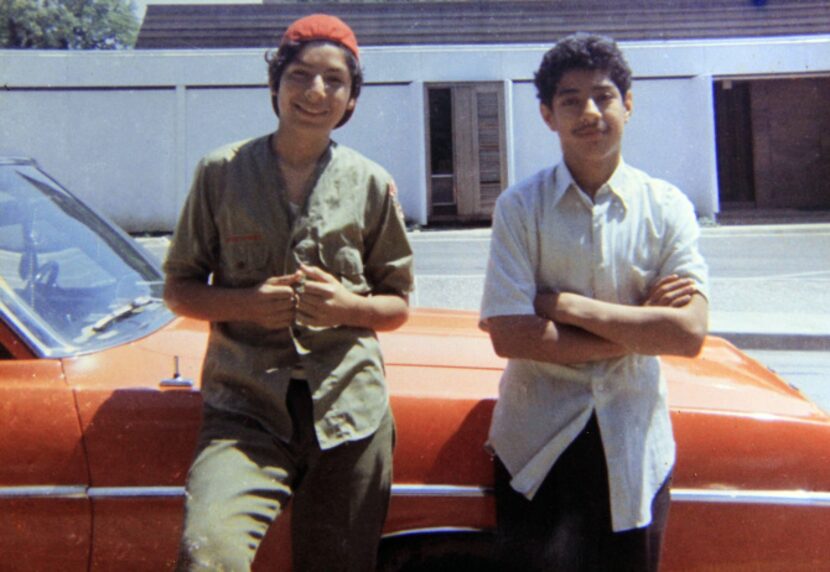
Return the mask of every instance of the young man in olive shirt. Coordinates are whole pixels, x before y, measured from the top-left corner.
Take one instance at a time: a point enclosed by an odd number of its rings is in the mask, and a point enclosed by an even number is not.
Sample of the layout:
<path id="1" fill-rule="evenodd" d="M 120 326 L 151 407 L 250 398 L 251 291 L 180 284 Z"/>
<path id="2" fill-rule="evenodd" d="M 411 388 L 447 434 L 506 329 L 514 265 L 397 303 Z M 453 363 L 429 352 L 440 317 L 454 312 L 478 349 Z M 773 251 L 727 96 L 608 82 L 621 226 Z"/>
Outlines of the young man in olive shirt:
<path id="1" fill-rule="evenodd" d="M 361 84 L 357 42 L 351 30 L 337 18 L 315 14 L 292 23 L 268 65 L 272 102 L 280 121 L 276 133 L 222 148 L 201 160 L 166 262 L 166 300 L 176 313 L 212 322 L 203 375 L 204 422 L 187 486 L 187 505 L 179 568 L 193 570 L 248 570 L 266 530 L 292 497 L 292 538 L 294 569 L 305 571 L 364 571 L 373 569 L 389 497 L 394 424 L 389 409 L 381 355 L 375 331 L 398 328 L 408 316 L 407 296 L 412 286 L 411 255 L 394 183 L 382 167 L 329 139 L 332 130 L 344 123 L 354 110 Z"/>

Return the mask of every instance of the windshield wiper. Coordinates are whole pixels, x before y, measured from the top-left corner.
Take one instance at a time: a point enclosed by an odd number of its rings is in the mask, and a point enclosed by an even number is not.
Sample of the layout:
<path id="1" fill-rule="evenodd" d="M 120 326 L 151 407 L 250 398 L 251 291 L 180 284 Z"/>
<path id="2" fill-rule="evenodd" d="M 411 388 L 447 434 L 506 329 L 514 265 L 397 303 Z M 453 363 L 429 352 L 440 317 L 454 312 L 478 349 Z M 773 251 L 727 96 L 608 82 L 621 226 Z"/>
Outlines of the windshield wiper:
<path id="1" fill-rule="evenodd" d="M 91 328 L 95 332 L 100 332 L 105 330 L 118 321 L 141 312 L 147 305 L 162 303 L 161 299 L 148 296 L 139 296 L 129 303 L 117 308 L 105 316 L 94 323 Z"/>

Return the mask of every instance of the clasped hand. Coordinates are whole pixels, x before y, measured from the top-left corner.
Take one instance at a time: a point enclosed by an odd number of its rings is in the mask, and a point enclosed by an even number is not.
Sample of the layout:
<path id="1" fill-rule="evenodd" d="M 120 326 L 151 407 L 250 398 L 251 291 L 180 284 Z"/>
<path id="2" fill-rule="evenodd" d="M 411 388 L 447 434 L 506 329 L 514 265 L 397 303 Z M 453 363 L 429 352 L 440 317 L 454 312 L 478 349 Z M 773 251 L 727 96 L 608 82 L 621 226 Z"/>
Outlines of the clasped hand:
<path id="1" fill-rule="evenodd" d="M 323 327 L 331 327 L 347 323 L 356 303 L 357 295 L 350 292 L 332 275 L 317 267 L 303 265 L 293 274 L 268 278 L 253 290 L 253 321 L 267 329 L 279 329 L 289 327 L 295 323 L 308 326 Z"/>

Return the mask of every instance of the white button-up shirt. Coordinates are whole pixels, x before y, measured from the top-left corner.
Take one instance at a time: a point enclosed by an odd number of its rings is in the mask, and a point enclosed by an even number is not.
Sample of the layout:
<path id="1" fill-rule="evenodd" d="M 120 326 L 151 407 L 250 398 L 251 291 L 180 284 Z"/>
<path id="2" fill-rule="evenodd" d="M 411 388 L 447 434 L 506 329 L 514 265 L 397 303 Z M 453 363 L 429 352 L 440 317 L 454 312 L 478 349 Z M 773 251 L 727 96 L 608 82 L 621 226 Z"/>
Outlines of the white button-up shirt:
<path id="1" fill-rule="evenodd" d="M 611 178 L 592 199 L 578 188 L 564 163 L 542 171 L 502 193 L 496 207 L 481 315 L 482 320 L 497 316 L 534 314 L 535 294 L 548 291 L 571 292 L 607 302 L 639 306 L 645 299 L 650 285 L 662 277 L 673 274 L 694 279 L 700 292 L 707 297 L 707 268 L 698 250 L 699 230 L 693 208 L 686 196 L 667 182 L 656 179 L 621 162 Z M 650 502 L 674 465 L 675 449 L 667 405 L 666 386 L 656 356 L 630 355 L 621 358 L 581 364 L 562 365 L 521 359 L 508 360 L 490 430 L 490 444 L 513 476 L 512 487 L 531 499 L 560 455 L 582 430 L 595 410 L 608 466 L 613 529 L 617 531 L 645 526 L 651 522 Z"/>

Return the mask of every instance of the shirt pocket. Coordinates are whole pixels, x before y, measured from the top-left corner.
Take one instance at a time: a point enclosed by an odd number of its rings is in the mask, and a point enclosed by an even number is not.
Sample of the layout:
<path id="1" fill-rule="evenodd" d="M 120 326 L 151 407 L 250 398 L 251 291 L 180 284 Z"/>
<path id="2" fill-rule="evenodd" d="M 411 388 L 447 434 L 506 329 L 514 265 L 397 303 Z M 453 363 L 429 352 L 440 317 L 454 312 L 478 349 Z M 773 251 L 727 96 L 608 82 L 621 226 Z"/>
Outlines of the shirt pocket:
<path id="1" fill-rule="evenodd" d="M 642 253 L 635 253 L 628 262 L 628 263 L 620 267 L 626 270 L 627 277 L 620 285 L 620 302 L 629 304 L 640 305 L 646 298 L 650 289 L 659 278 L 659 269 L 655 260 Z"/>
<path id="2" fill-rule="evenodd" d="M 260 283 L 270 276 L 269 259 L 269 251 L 263 241 L 227 241 L 222 244 L 220 257 L 222 274 L 221 281 L 223 285 L 235 287 L 249 287 Z"/>
<path id="3" fill-rule="evenodd" d="M 367 283 L 364 276 L 364 266 L 361 252 L 356 248 L 338 237 L 327 237 L 322 240 L 320 248 L 320 255 L 321 261 L 328 271 L 340 280 L 342 284 L 353 291 L 361 291 L 366 289 Z"/>

